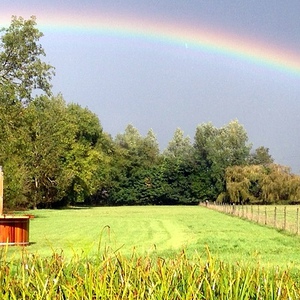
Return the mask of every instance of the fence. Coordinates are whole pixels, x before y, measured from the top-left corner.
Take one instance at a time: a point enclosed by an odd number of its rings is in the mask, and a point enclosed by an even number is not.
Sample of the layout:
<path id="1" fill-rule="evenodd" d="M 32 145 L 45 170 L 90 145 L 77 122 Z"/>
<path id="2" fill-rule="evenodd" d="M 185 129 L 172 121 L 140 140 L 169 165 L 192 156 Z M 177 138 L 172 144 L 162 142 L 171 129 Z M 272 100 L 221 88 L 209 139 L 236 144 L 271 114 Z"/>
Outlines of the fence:
<path id="1" fill-rule="evenodd" d="M 283 230 L 299 235 L 300 231 L 299 225 L 300 219 L 299 213 L 300 215 L 299 207 L 291 205 L 285 206 L 280 206 L 248 205 L 238 205 L 220 204 L 216 204 L 206 203 L 205 205 L 209 208 L 228 214 L 236 216 L 242 218 L 250 220 L 257 223 Z"/>

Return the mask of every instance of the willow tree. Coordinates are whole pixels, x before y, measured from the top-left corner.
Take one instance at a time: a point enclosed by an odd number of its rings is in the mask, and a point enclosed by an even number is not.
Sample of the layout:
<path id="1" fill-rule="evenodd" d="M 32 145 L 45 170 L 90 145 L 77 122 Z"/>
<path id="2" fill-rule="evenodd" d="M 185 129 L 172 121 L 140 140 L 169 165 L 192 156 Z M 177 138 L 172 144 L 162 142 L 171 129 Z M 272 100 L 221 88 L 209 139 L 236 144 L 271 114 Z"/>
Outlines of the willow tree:
<path id="1" fill-rule="evenodd" d="M 265 203 L 273 203 L 278 202 L 284 200 L 290 200 L 293 196 L 290 189 L 291 182 L 291 178 L 295 176 L 291 174 L 291 171 L 289 167 L 284 166 L 276 164 L 272 164 L 267 167 L 267 172 L 262 180 L 262 197 Z"/>
<path id="2" fill-rule="evenodd" d="M 258 165 L 236 166 L 228 167 L 225 172 L 226 188 L 226 192 L 219 195 L 219 201 L 227 200 L 234 203 L 277 203 L 283 201 L 299 202 L 300 192 L 300 176 L 291 173 L 290 168 L 276 164 L 269 164 L 267 165 Z"/>
<path id="3" fill-rule="evenodd" d="M 298 175 L 292 174 L 290 179 L 289 181 L 288 188 L 290 196 L 289 195 L 289 200 L 293 203 L 299 203 L 300 201 L 300 176 Z"/>
<path id="4" fill-rule="evenodd" d="M 261 187 L 262 179 L 264 176 L 265 170 L 263 166 L 259 165 L 251 165 L 249 166 L 235 166 L 227 167 L 225 173 L 226 191 L 219 195 L 218 200 L 222 202 L 227 199 L 232 203 L 246 203 L 257 202 L 261 201 L 260 194 L 261 196 Z"/>

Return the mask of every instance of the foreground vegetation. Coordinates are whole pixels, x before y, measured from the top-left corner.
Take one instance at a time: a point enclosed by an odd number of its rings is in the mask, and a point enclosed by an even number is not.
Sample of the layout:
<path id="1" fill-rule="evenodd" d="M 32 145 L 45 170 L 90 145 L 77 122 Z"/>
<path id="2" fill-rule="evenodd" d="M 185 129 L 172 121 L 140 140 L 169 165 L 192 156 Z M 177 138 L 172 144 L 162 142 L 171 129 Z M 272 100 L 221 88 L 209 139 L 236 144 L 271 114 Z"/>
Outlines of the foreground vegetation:
<path id="1" fill-rule="evenodd" d="M 38 256 L 23 255 L 22 262 L 6 261 L 4 252 L 0 258 L 0 292 L 3 299 L 156 299 L 281 299 L 300 299 L 300 286 L 296 274 L 291 275 L 288 271 L 263 269 L 259 264 L 255 267 L 244 264 L 227 264 L 213 259 L 208 251 L 205 257 L 195 256 L 189 259 L 183 250 L 176 258 L 166 259 L 160 257 L 154 258 L 147 256 L 140 257 L 133 253 L 130 258 L 106 250 L 100 253 L 94 261 L 84 256 L 75 256 L 70 260 L 65 260 L 61 254 L 53 253 L 51 258 L 42 258 Z"/>
<path id="2" fill-rule="evenodd" d="M 281 232 L 200 206 L 135 206 L 126 207 L 77 208 L 60 210 L 38 210 L 27 212 L 36 215 L 30 225 L 30 246 L 24 248 L 14 247 L 1 247 L 0 252 L 0 293 L 3 299 L 299 299 L 300 295 L 300 258 L 299 254 L 300 240 L 297 236 L 286 235 Z"/>

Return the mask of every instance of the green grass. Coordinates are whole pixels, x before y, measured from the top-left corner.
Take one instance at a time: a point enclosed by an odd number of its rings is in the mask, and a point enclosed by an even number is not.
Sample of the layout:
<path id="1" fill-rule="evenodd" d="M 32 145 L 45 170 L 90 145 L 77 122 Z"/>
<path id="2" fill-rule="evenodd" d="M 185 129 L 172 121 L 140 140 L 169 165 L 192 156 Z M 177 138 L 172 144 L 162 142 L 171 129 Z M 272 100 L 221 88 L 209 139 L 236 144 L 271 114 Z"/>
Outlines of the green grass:
<path id="1" fill-rule="evenodd" d="M 300 259 L 298 253 L 300 239 L 296 236 L 286 234 L 282 232 L 199 206 L 150 207 L 116 207 L 81 209 L 29 211 L 36 216 L 31 222 L 30 240 L 32 244 L 23 251 L 16 247 L 3 247 L 0 253 L 0 293 L 4 299 L 154 299 L 300 299 L 299 266 Z"/>
<path id="2" fill-rule="evenodd" d="M 191 299 L 196 300 L 205 299 L 209 300 L 258 299 L 300 299 L 300 288 L 298 280 L 299 273 L 292 274 L 287 270 L 267 269 L 259 265 L 253 266 L 247 263 L 241 264 L 227 264 L 214 259 L 207 250 L 206 257 L 194 255 L 193 260 L 189 259 L 184 251 L 171 259 L 159 258 L 152 258 L 148 256 L 138 256 L 134 252 L 129 258 L 118 253 L 114 254 L 104 250 L 99 257 L 93 259 L 82 256 L 74 256 L 68 261 L 62 256 L 55 253 L 50 258 L 42 258 L 37 255 L 24 255 L 21 261 L 7 261 L 5 254 L 0 257 L 0 292 L 2 300 L 21 299 L 33 299 L 37 300 L 48 299 L 62 300 L 67 299 L 79 300 L 86 299 L 140 299 L 159 300 L 172 299 L 176 300 Z"/>
<path id="3" fill-rule="evenodd" d="M 212 256 L 229 263 L 240 261 L 252 262 L 271 267 L 276 266 L 294 268 L 300 267 L 300 238 L 282 233 L 276 230 L 230 216 L 199 206 L 147 206 L 143 207 L 114 207 L 86 208 L 59 210 L 40 210 L 25 212 L 35 215 L 34 219 L 30 221 L 30 246 L 25 248 L 27 252 L 49 257 L 55 252 L 61 253 L 70 258 L 74 253 L 87 256 L 99 253 L 99 248 L 109 247 L 113 251 L 119 252 L 126 256 L 130 256 L 135 251 L 139 256 L 152 255 L 166 257 L 174 257 L 183 249 L 191 256 L 197 252 L 200 256 L 205 254 L 207 245 Z M 17 255 L 21 252 L 18 247 L 9 247 L 9 255 Z"/>

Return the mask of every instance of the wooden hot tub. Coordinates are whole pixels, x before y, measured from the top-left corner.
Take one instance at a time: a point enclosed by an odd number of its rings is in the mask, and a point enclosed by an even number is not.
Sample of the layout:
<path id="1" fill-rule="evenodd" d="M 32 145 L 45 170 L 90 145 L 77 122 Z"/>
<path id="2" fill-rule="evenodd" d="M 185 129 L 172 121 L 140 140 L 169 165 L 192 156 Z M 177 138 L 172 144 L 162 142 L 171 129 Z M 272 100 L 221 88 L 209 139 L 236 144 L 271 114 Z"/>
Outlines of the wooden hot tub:
<path id="1" fill-rule="evenodd" d="M 34 216 L 28 215 L 21 215 L 3 214 L 3 173 L 1 165 L 0 168 L 0 246 L 7 245 L 20 245 L 25 246 L 29 244 L 29 220 Z"/>
<path id="2" fill-rule="evenodd" d="M 29 220 L 33 217 L 28 215 L 0 215 L 0 246 L 7 245 L 20 245 L 25 246 L 29 244 Z"/>

